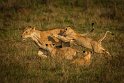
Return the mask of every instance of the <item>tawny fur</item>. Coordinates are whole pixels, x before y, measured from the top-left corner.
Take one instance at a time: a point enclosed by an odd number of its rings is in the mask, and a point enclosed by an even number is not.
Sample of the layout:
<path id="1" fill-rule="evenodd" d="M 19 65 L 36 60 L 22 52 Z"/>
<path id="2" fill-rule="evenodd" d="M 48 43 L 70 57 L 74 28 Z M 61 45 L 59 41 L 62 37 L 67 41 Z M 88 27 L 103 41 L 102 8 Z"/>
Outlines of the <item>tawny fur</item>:
<path id="1" fill-rule="evenodd" d="M 45 31 L 40 31 L 35 29 L 35 27 L 27 26 L 26 28 L 28 29 L 24 30 L 24 32 L 22 34 L 22 38 L 24 39 L 31 38 L 41 49 L 45 49 L 46 47 L 46 43 L 49 44 L 55 43 L 57 45 L 55 46 L 60 45 L 61 45 L 61 41 L 54 37 L 51 38 L 50 35 L 53 34 L 61 34 L 61 33 L 63 29 L 56 29 Z M 40 57 L 42 53 L 40 52 L 42 51 L 43 52 L 43 56 L 44 56 L 44 52 L 45 51 L 40 50 L 39 50 L 38 54 Z"/>
<path id="2" fill-rule="evenodd" d="M 59 45 L 60 42 L 58 41 L 61 41 L 54 37 L 55 38 L 52 38 L 49 36 L 52 34 L 59 34 L 60 35 L 63 29 L 56 29 L 44 31 L 37 30 L 33 27 L 27 26 L 29 27 L 25 27 L 27 28 L 22 34 L 22 38 L 24 39 L 28 38 L 32 38 L 38 45 L 39 47 L 40 45 L 38 44 L 41 44 L 45 46 L 46 43 L 51 43 L 49 44 L 55 43 L 57 46 L 57 42 Z"/>
<path id="3" fill-rule="evenodd" d="M 67 27 L 64 31 L 63 36 L 59 35 L 54 34 L 56 35 L 53 36 L 63 41 L 64 42 L 72 42 L 72 41 L 79 45 L 80 46 L 88 48 L 93 50 L 94 52 L 99 53 L 106 53 L 110 55 L 110 53 L 103 47 L 101 43 L 102 41 L 102 39 L 103 41 L 106 36 L 108 32 L 109 33 L 111 31 L 107 31 L 105 34 L 100 40 L 96 41 L 88 37 L 84 36 L 81 35 L 77 33 L 72 29 L 70 28 L 72 27 Z"/>
<path id="4" fill-rule="evenodd" d="M 72 60 L 75 55 L 76 57 L 76 54 L 77 50 L 70 47 L 56 48 L 54 47 L 54 43 L 53 45 L 49 44 L 46 44 L 47 48 L 46 49 L 50 54 L 50 56 L 56 58 L 57 57 L 65 59 Z"/>
<path id="5" fill-rule="evenodd" d="M 91 61 L 91 52 L 87 51 L 84 51 L 84 57 L 80 57 L 73 60 L 72 63 L 78 65 L 90 65 Z"/>

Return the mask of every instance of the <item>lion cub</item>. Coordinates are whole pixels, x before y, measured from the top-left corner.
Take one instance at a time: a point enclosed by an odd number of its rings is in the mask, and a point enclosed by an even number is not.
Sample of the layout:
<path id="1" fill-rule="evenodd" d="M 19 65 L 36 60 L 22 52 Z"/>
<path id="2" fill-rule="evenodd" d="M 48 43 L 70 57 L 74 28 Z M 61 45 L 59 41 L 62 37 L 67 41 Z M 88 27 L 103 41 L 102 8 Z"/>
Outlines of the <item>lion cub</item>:
<path id="1" fill-rule="evenodd" d="M 55 57 L 62 58 L 69 60 L 70 60 L 74 59 L 72 58 L 76 56 L 77 50 L 70 47 L 57 48 L 56 49 L 54 45 L 56 44 L 46 44 L 46 49 L 50 54 L 51 57 Z"/>
<path id="2" fill-rule="evenodd" d="M 68 27 L 64 30 L 63 35 L 64 36 L 59 35 L 55 35 L 53 36 L 63 41 L 64 42 L 73 42 L 80 46 L 88 48 L 93 50 L 94 52 L 99 53 L 106 53 L 110 55 L 110 53 L 103 47 L 101 43 L 104 39 L 106 37 L 107 33 L 112 33 L 110 31 L 106 31 L 105 35 L 99 40 L 97 41 L 94 40 L 85 36 L 83 36 L 75 32 L 71 27 Z"/>

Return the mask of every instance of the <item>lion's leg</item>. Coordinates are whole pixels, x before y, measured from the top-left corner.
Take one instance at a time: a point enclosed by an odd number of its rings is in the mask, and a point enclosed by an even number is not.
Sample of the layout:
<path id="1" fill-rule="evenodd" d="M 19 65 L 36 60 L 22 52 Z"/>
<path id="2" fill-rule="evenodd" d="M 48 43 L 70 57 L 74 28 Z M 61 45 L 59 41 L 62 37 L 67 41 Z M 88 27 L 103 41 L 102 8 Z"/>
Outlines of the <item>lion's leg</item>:
<path id="1" fill-rule="evenodd" d="M 91 44 L 92 49 L 90 50 L 92 50 L 92 54 L 96 53 L 95 52 L 95 49 L 92 43 Z"/>
<path id="2" fill-rule="evenodd" d="M 71 38 L 66 37 L 59 35 L 55 34 L 53 35 L 52 33 L 51 37 L 54 37 L 64 42 L 71 42 L 69 41 L 73 39 Z"/>
<path id="3" fill-rule="evenodd" d="M 38 52 L 38 56 L 42 57 L 43 58 L 47 58 L 47 56 L 43 51 L 39 50 Z"/>

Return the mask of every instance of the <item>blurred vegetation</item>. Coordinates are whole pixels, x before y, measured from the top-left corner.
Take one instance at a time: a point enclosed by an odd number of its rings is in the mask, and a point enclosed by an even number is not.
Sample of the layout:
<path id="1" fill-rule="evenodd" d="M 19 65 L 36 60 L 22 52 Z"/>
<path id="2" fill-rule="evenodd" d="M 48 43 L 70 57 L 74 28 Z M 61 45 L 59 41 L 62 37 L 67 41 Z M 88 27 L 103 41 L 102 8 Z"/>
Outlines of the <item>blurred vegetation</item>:
<path id="1" fill-rule="evenodd" d="M 124 59 L 124 31 L 124 0 L 0 0 L 0 45 L 0 82 L 3 83 L 31 83 L 92 83 L 124 83 Z M 89 37 L 91 37 L 97 40 L 108 30 L 112 31 L 114 34 L 113 36 L 109 35 L 107 37 L 103 42 L 103 44 L 110 52 L 113 56 L 113 58 L 109 60 L 104 58 L 102 55 L 96 54 L 92 55 L 92 64 L 88 67 L 80 67 L 69 64 L 68 61 L 58 61 L 51 59 L 43 59 L 37 56 L 38 47 L 30 40 L 23 42 L 20 36 L 23 31 L 24 27 L 28 25 L 35 26 L 40 30 L 48 30 L 57 27 L 61 28 L 67 26 L 74 26 L 76 31 L 80 33 L 83 33 L 91 30 L 91 22 L 95 23 L 95 29 L 94 33 Z"/>

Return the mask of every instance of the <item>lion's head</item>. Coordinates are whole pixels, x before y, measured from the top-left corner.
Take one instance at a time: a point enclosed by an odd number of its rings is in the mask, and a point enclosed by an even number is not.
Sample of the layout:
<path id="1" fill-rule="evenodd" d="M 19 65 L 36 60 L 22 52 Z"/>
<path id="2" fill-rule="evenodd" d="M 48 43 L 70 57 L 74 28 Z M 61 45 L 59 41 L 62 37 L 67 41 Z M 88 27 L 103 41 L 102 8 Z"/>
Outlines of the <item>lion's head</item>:
<path id="1" fill-rule="evenodd" d="M 63 36 L 67 36 L 74 35 L 76 34 L 74 30 L 69 26 L 65 28 L 63 34 Z"/>
<path id="2" fill-rule="evenodd" d="M 24 40 L 25 39 L 31 37 L 32 37 L 33 34 L 35 30 L 35 27 L 28 26 L 26 27 L 25 28 L 25 29 L 21 36 Z"/>

